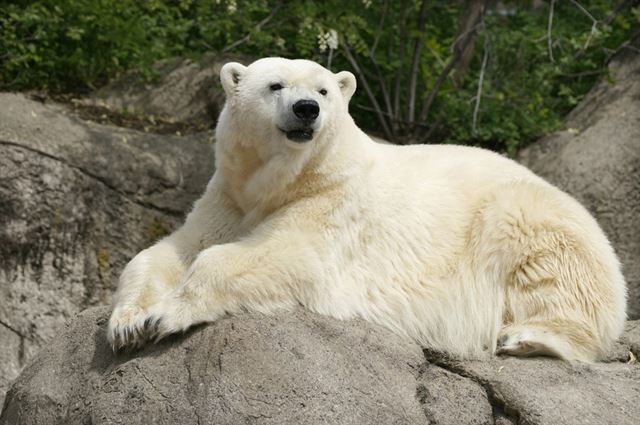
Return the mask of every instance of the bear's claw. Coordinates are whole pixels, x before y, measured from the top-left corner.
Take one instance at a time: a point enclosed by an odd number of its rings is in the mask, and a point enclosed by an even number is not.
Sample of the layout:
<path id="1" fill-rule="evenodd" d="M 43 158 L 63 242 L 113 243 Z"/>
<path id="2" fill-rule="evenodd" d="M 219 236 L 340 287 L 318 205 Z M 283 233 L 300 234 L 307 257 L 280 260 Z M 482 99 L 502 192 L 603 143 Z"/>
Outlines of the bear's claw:
<path id="1" fill-rule="evenodd" d="M 161 318 L 156 316 L 151 316 L 144 320 L 142 331 L 145 339 L 147 341 L 159 342 L 160 337 L 160 330 Z"/>
<path id="2" fill-rule="evenodd" d="M 145 319 L 134 324 L 115 326 L 109 330 L 111 346 L 115 353 L 133 351 L 139 349 L 147 343 L 150 342 L 156 343 L 172 332 L 163 329 L 162 325 L 163 321 L 161 317 L 153 315 L 145 318 Z"/>
<path id="3" fill-rule="evenodd" d="M 135 312 L 129 311 L 128 313 L 114 312 L 110 321 L 109 326 L 107 331 L 108 339 L 114 352 L 125 352 L 135 350 L 140 348 L 147 342 L 151 341 L 158 342 L 160 331 L 161 318 L 156 315 L 150 315 L 138 308 Z"/>
<path id="4" fill-rule="evenodd" d="M 129 351 L 138 349 L 148 342 L 156 343 L 170 334 L 183 332 L 193 324 L 191 318 L 180 309 L 180 305 L 174 302 L 159 302 L 147 309 L 129 306 L 115 309 L 109 322 L 107 333 L 108 338 L 114 352 Z"/>

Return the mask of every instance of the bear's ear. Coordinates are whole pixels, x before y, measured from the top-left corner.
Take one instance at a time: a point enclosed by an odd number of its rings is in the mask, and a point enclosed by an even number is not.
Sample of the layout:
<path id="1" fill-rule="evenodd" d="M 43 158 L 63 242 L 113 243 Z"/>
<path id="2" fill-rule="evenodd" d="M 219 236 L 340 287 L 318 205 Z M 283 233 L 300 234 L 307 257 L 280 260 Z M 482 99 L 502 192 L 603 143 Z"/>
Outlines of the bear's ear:
<path id="1" fill-rule="evenodd" d="M 351 72 L 343 71 L 336 74 L 335 75 L 338 84 L 347 104 L 354 93 L 357 85 L 355 76 Z"/>
<path id="2" fill-rule="evenodd" d="M 244 74 L 247 68 L 243 65 L 239 63 L 235 62 L 229 62 L 224 65 L 221 69 L 220 74 L 220 79 L 223 87 L 228 97 L 230 97 L 235 93 L 235 89 L 240 80 Z"/>

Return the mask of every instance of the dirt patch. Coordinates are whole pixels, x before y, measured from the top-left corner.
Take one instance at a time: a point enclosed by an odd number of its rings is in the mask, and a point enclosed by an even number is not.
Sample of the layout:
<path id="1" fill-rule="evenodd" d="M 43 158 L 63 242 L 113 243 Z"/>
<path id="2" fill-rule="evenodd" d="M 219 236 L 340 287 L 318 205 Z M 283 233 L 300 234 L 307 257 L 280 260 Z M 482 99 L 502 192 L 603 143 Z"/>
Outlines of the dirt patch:
<path id="1" fill-rule="evenodd" d="M 83 103 L 81 99 L 73 94 L 57 94 L 42 92 L 31 92 L 26 94 L 30 99 L 44 103 L 56 102 L 66 105 L 70 111 L 83 120 L 95 122 L 100 124 L 109 125 L 142 131 L 147 133 L 184 135 L 197 133 L 212 129 L 211 125 L 200 123 L 179 122 L 161 117 L 156 117 L 152 115 L 145 115 L 116 111 L 106 106 L 90 105 Z"/>

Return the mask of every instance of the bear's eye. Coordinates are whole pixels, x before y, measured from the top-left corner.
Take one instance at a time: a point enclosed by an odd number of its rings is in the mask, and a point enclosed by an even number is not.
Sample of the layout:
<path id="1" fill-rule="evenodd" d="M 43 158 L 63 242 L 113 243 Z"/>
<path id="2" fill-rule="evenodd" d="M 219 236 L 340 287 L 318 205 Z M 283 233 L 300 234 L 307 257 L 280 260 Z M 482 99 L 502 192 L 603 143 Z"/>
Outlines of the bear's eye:
<path id="1" fill-rule="evenodd" d="M 323 89 L 319 90 L 319 92 L 322 96 L 326 96 L 328 92 L 327 91 L 326 89 Z"/>
<path id="2" fill-rule="evenodd" d="M 273 91 L 278 91 L 282 89 L 284 87 L 281 84 L 277 83 L 270 85 L 270 89 Z"/>

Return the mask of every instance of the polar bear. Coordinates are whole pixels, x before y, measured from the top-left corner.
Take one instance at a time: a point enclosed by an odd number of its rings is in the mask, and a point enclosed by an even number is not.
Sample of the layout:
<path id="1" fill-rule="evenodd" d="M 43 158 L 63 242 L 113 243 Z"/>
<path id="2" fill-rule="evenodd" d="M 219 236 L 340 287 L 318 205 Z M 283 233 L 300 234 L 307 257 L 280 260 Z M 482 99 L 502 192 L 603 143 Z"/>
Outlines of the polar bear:
<path id="1" fill-rule="evenodd" d="M 357 81 L 351 72 L 333 73 L 312 61 L 265 58 L 246 66 L 236 63 L 225 64 L 220 76 L 227 98 L 216 129 L 216 172 L 181 228 L 134 258 L 122 272 L 107 336 L 115 350 L 134 348 L 195 325 L 245 310 L 264 313 L 293 309 L 300 305 L 318 313 L 344 319 L 357 317 L 383 325 L 428 347 L 461 358 L 482 358 L 496 353 L 516 356 L 551 355 L 570 361 L 592 362 L 600 358 L 622 331 L 625 319 L 626 287 L 616 255 L 598 224 L 578 202 L 515 162 L 483 149 L 449 145 L 393 146 L 376 143 L 356 126 L 347 109 Z"/>

